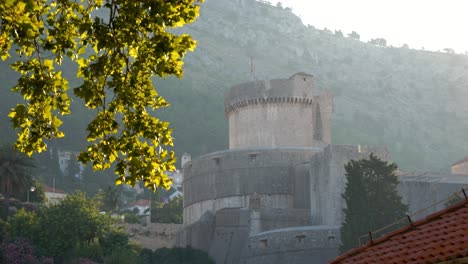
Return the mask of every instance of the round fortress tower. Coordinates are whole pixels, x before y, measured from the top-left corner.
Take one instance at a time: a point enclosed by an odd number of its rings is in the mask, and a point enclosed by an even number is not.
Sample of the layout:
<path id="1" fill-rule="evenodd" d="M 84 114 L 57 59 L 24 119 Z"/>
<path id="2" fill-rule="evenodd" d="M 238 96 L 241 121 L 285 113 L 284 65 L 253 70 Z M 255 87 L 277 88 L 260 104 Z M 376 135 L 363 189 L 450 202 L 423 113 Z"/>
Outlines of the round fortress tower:
<path id="1" fill-rule="evenodd" d="M 249 82 L 234 86 L 225 93 L 225 112 L 229 122 L 229 148 L 274 147 L 323 147 L 331 143 L 331 130 L 332 96 L 329 92 L 316 90 L 313 83 L 313 76 L 305 73 L 296 73 L 288 79 L 257 81 Z"/>

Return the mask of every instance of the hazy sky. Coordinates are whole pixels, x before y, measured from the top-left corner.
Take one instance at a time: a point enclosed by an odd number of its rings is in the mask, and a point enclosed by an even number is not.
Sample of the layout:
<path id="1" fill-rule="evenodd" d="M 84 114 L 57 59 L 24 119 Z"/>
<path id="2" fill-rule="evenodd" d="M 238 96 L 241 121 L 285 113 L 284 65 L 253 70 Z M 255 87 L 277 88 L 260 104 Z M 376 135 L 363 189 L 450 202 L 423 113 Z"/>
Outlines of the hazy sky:
<path id="1" fill-rule="evenodd" d="M 291 7 L 294 13 L 300 16 L 305 24 L 309 24 L 320 29 L 327 28 L 333 30 L 340 29 L 346 34 L 354 30 L 361 35 L 361 40 L 367 40 L 378 37 L 385 38 L 389 45 L 400 46 L 405 43 L 412 48 L 419 49 L 442 50 L 446 48 L 452 48 L 458 53 L 463 53 L 468 50 L 468 0 L 387 0 L 383 1 L 377 0 L 269 0 L 273 3 L 282 2 L 284 6 Z"/>

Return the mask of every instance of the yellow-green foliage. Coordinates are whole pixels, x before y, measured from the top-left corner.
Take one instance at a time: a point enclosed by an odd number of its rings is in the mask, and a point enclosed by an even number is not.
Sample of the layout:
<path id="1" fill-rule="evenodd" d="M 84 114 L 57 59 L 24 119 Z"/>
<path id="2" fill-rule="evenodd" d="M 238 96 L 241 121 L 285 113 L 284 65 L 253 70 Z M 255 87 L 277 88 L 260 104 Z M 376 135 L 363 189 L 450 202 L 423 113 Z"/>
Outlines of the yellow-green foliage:
<path id="1" fill-rule="evenodd" d="M 182 76 L 183 57 L 187 51 L 195 49 L 196 43 L 189 35 L 175 35 L 167 31 L 193 21 L 198 17 L 200 0 L 151 1 L 101 0 L 78 1 L 66 0 L 58 1 L 36 0 L 7 0 L 0 3 L 0 57 L 5 61 L 10 55 L 13 47 L 19 59 L 10 66 L 21 75 L 13 90 L 23 96 L 25 103 L 17 105 L 9 114 L 15 128 L 19 130 L 15 147 L 29 155 L 46 150 L 44 139 L 61 138 L 64 134 L 59 128 L 62 123 L 61 116 L 70 114 L 69 84 L 58 69 L 65 56 L 78 64 L 77 77 L 82 78 L 82 84 L 72 90 L 89 109 L 95 109 L 96 116 L 87 126 L 89 146 L 77 158 L 85 164 L 90 162 L 95 170 L 105 169 L 116 163 L 117 184 L 124 183 L 134 185 L 138 180 L 143 181 L 146 186 L 154 190 L 159 186 L 170 188 L 170 182 L 165 172 L 174 170 L 175 157 L 173 152 L 165 149 L 173 144 L 169 124 L 149 115 L 148 110 L 169 106 L 167 102 L 154 89 L 151 76 L 165 77 L 169 75 Z"/>

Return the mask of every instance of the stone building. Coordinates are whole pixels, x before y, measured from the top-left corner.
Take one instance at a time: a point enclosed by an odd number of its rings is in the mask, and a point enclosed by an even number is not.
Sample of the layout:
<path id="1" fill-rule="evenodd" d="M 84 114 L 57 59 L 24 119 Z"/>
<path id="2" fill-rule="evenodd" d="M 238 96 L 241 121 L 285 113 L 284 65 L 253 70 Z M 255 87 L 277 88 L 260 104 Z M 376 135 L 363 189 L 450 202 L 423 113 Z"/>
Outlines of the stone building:
<path id="1" fill-rule="evenodd" d="M 454 174 L 468 175 L 468 157 L 466 157 L 463 159 L 458 161 L 451 165 L 451 173 Z"/>
<path id="2" fill-rule="evenodd" d="M 331 145 L 331 117 L 334 108 L 331 92 L 315 89 L 313 76 L 305 73 L 298 73 L 285 80 L 254 81 L 235 86 L 225 93 L 225 111 L 229 124 L 229 149 L 212 153 L 187 161 L 183 167 L 184 213 L 184 227 L 178 237 L 178 245 L 195 247 L 207 251 L 217 263 L 267 264 L 282 263 L 324 263 L 337 255 L 340 241 L 339 228 L 343 219 L 344 202 L 341 196 L 345 187 L 345 175 L 344 164 L 350 160 L 368 157 L 372 153 L 385 160 L 389 159 L 387 148 L 355 145 Z M 403 177 L 409 180 L 409 185 L 425 186 L 413 177 Z M 402 192 L 407 193 L 413 187 L 407 187 L 403 182 Z M 449 192 L 459 185 L 449 185 L 444 191 Z M 421 194 L 427 190 L 427 186 L 421 188 Z"/>

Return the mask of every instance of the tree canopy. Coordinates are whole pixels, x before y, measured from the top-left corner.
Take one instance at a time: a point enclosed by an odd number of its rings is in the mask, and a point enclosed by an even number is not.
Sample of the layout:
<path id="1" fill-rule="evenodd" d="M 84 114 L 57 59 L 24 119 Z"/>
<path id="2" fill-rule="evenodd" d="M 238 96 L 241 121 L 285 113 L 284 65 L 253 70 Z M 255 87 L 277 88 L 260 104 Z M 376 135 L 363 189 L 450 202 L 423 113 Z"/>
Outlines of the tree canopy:
<path id="1" fill-rule="evenodd" d="M 134 184 L 139 180 L 154 191 L 158 186 L 169 188 L 171 183 L 165 172 L 175 170 L 175 154 L 166 148 L 173 145 L 170 124 L 150 115 L 148 111 L 168 106 L 167 102 L 155 90 L 151 78 L 155 76 L 164 77 L 169 75 L 182 76 L 183 58 L 186 52 L 195 48 L 196 43 L 188 34 L 176 35 L 168 30 L 194 21 L 198 17 L 201 0 L 149 1 L 101 0 L 66 0 L 58 1 L 36 0 L 8 0 L 0 2 L 0 56 L 3 61 L 11 57 L 14 61 L 10 66 L 21 75 L 12 90 L 22 95 L 25 101 L 12 109 L 9 115 L 15 129 L 19 131 L 15 147 L 29 155 L 46 150 L 46 139 L 62 138 L 64 134 L 60 129 L 62 115 L 70 115 L 70 82 L 63 77 L 60 68 L 65 59 L 73 61 L 78 65 L 77 76 L 83 82 L 72 91 L 91 110 L 96 110 L 94 118 L 87 126 L 89 146 L 77 157 L 83 164 L 91 163 L 94 169 L 107 169 L 115 162 L 116 183 Z"/>
<path id="2" fill-rule="evenodd" d="M 347 183 L 343 197 L 346 203 L 346 209 L 344 209 L 345 217 L 343 224 L 341 228 L 342 252 L 346 251 L 358 245 L 358 241 L 359 237 L 377 229 L 388 225 L 402 218 L 408 210 L 408 206 L 403 203 L 397 191 L 398 180 L 396 175 L 397 165 L 394 163 L 388 163 L 371 154 L 368 159 L 354 160 L 349 161 L 345 166 Z"/>

